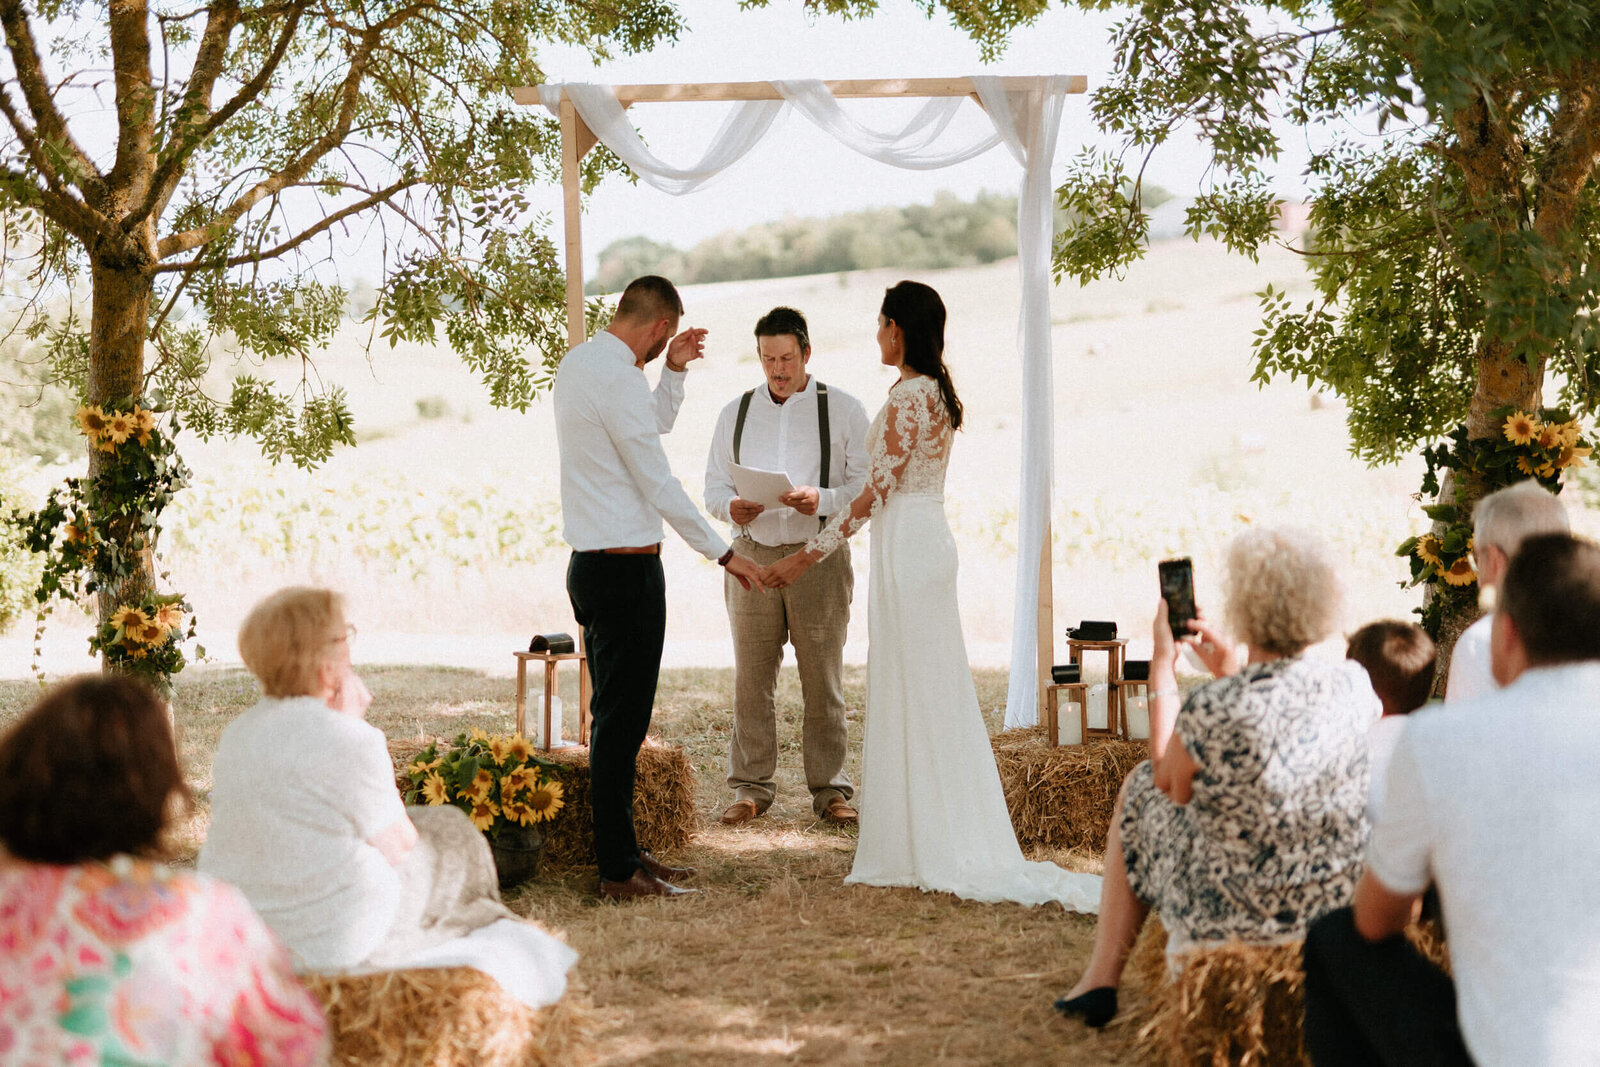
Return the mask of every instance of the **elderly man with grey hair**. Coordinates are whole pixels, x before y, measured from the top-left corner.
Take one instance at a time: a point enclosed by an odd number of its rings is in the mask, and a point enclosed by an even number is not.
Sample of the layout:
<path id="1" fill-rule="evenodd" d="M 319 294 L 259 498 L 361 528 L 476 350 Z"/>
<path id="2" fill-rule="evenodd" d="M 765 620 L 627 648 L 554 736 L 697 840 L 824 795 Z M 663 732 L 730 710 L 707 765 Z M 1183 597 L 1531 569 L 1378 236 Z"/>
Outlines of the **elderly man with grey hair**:
<path id="1" fill-rule="evenodd" d="M 1487 600 L 1499 586 L 1510 559 L 1526 539 L 1540 534 L 1569 532 L 1570 524 L 1561 500 L 1530 478 L 1483 497 L 1474 508 L 1474 536 L 1473 553 L 1481 595 Z M 1492 614 L 1486 613 L 1459 636 L 1450 660 L 1445 700 L 1452 704 L 1496 689 L 1490 661 L 1490 638 Z"/>

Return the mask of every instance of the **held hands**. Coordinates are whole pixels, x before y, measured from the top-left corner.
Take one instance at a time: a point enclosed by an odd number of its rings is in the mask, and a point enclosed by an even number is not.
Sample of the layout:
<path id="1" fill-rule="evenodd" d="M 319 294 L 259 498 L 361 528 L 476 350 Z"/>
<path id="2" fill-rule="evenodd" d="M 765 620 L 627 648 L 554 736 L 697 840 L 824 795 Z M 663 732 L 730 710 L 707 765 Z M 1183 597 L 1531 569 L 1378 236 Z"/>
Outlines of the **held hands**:
<path id="1" fill-rule="evenodd" d="M 666 350 L 665 357 L 668 368 L 678 372 L 684 371 L 690 362 L 704 357 L 704 340 L 708 331 L 704 328 L 690 328 L 681 332 L 671 340 Z"/>
<path id="2" fill-rule="evenodd" d="M 772 564 L 762 572 L 762 582 L 768 589 L 779 589 L 791 585 L 801 577 L 814 561 L 806 550 L 802 549 Z"/>
<path id="3" fill-rule="evenodd" d="M 735 497 L 730 503 L 730 516 L 733 522 L 738 525 L 747 525 L 764 512 L 765 506 Z"/>
<path id="4" fill-rule="evenodd" d="M 734 576 L 746 590 L 753 588 L 764 594 L 768 586 L 762 568 L 749 558 L 734 554 L 725 567 L 728 573 Z"/>
<path id="5" fill-rule="evenodd" d="M 804 516 L 814 516 L 817 512 L 819 504 L 819 491 L 814 487 L 802 486 L 780 496 L 779 502 L 794 509 Z"/>

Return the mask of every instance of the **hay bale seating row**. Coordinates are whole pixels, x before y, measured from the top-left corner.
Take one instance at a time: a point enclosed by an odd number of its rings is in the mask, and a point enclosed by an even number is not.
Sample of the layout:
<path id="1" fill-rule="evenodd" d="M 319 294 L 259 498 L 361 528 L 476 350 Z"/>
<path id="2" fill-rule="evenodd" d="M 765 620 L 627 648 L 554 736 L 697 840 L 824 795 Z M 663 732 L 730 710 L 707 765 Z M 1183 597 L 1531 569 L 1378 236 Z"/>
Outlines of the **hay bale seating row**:
<path id="1" fill-rule="evenodd" d="M 1168 936 L 1155 915 L 1150 916 L 1128 962 L 1125 985 L 1136 995 L 1127 1022 L 1137 1028 L 1137 1043 L 1147 1062 L 1182 1067 L 1193 1065 L 1255 1067 L 1310 1067 L 1303 1036 L 1304 998 L 1303 942 L 1297 941 L 1271 945 L 1251 945 L 1235 942 L 1203 948 L 1185 955 L 1178 975 L 1172 976 L 1165 950 Z M 1405 933 L 1422 954 L 1448 972 L 1448 948 L 1432 924 L 1413 924 Z"/>
<path id="2" fill-rule="evenodd" d="M 1008 730 L 991 738 L 1007 804 L 1019 844 L 1025 851 L 1040 847 L 1065 848 L 1103 852 L 1116 798 L 1125 777 L 1139 762 L 1149 757 L 1147 741 L 1093 740 L 1081 746 L 1048 746 L 1045 726 Z"/>
<path id="3" fill-rule="evenodd" d="M 505 993 L 493 979 L 470 967 L 387 972 L 354 977 L 305 976 L 306 985 L 322 1002 L 334 1037 L 331 1067 L 366 1067 L 377 1064 L 429 1067 L 550 1067 L 591 1062 L 595 1024 L 590 1012 L 566 999 L 550 1007 L 534 1011 Z"/>
<path id="4" fill-rule="evenodd" d="M 694 803 L 694 777 L 692 765 L 681 747 L 663 744 L 651 737 L 639 752 L 633 816 L 641 845 L 659 853 L 686 847 L 698 826 L 699 816 Z M 560 764 L 559 774 L 564 790 L 564 807 L 552 821 L 538 825 L 545 841 L 542 863 L 551 870 L 590 866 L 595 862 L 589 780 L 589 751 L 587 747 L 558 748 L 538 754 Z M 401 772 L 430 743 L 439 743 L 441 750 L 449 744 L 448 739 L 406 739 L 388 742 L 400 787 L 409 787 Z"/>

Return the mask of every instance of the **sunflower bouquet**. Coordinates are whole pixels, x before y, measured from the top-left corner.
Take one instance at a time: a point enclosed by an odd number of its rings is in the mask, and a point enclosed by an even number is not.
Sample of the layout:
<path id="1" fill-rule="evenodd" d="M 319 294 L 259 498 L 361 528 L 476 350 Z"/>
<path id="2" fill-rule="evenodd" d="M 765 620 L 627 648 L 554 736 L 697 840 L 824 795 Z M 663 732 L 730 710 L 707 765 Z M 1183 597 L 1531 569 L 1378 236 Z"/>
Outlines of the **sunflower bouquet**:
<path id="1" fill-rule="evenodd" d="M 563 786 L 554 773 L 555 764 L 536 756 L 533 743 L 523 736 L 492 736 L 477 728 L 459 735 L 443 753 L 432 743 L 408 764 L 404 773 L 411 786 L 406 791 L 406 802 L 436 806 L 452 804 L 467 814 L 475 826 L 493 839 L 512 827 L 533 827 L 554 818 L 564 806 Z"/>
<path id="2" fill-rule="evenodd" d="M 1554 493 L 1560 493 L 1565 472 L 1585 465 L 1594 448 L 1577 420 L 1561 409 L 1543 409 L 1532 413 L 1505 407 L 1491 414 L 1500 421 L 1500 434 L 1486 439 L 1469 439 L 1465 425 L 1458 428 L 1445 443 L 1423 450 L 1426 470 L 1421 489 L 1426 496 L 1439 496 L 1442 471 L 1452 471 L 1459 480 L 1475 485 L 1477 498 L 1530 477 Z M 1436 524 L 1433 531 L 1405 540 L 1396 553 L 1410 562 L 1411 580 L 1407 585 L 1428 585 L 1432 594 L 1422 612 L 1424 627 L 1435 635 L 1446 604 L 1476 596 L 1477 575 L 1473 560 L 1473 531 L 1470 515 L 1452 503 L 1425 506 L 1423 510 Z"/>

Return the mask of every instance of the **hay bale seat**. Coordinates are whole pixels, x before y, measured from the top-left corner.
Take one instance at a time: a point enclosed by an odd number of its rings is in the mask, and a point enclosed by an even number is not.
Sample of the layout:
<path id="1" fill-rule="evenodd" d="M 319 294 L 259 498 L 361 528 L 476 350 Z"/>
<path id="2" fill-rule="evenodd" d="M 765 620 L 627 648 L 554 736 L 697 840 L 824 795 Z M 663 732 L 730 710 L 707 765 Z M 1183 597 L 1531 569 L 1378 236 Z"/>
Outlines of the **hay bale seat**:
<path id="1" fill-rule="evenodd" d="M 1140 761 L 1149 758 L 1147 741 L 1091 740 L 1085 745 L 1050 747 L 1045 726 L 1006 730 L 990 739 L 1019 845 L 1026 851 L 1040 846 L 1103 852 L 1116 798 L 1125 777 Z"/>
<path id="2" fill-rule="evenodd" d="M 692 765 L 682 748 L 648 738 L 639 752 L 633 818 L 641 845 L 658 853 L 685 847 L 698 827 L 699 815 L 694 802 L 695 783 Z M 569 747 L 538 753 L 560 764 L 559 776 L 563 786 L 565 805 L 552 821 L 538 825 L 545 841 L 542 863 L 549 869 L 594 866 L 593 819 L 589 785 L 589 748 Z M 438 743 L 442 751 L 450 742 L 446 739 L 403 739 L 388 742 L 400 787 L 408 787 L 400 772 L 430 743 Z"/>
<path id="3" fill-rule="evenodd" d="M 1170 973 L 1166 951 L 1167 933 L 1153 914 L 1143 929 L 1128 963 L 1125 984 L 1136 995 L 1127 1022 L 1137 1028 L 1137 1043 L 1146 1062 L 1181 1067 L 1204 1065 L 1211 1067 L 1311 1067 L 1304 1045 L 1304 976 L 1301 941 L 1261 946 L 1234 942 L 1202 948 L 1183 956 L 1182 969 L 1175 977 Z M 1422 954 L 1448 972 L 1448 949 L 1432 924 L 1413 924 L 1405 933 Z"/>
<path id="4" fill-rule="evenodd" d="M 383 972 L 360 976 L 303 975 L 305 984 L 324 1006 L 333 1040 L 332 1067 L 367 1067 L 378 1063 L 392 1067 L 551 1067 L 592 1062 L 595 1025 L 590 1011 L 565 999 L 543 1010 L 530 1009 L 504 992 L 491 977 L 468 967 Z"/>

